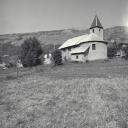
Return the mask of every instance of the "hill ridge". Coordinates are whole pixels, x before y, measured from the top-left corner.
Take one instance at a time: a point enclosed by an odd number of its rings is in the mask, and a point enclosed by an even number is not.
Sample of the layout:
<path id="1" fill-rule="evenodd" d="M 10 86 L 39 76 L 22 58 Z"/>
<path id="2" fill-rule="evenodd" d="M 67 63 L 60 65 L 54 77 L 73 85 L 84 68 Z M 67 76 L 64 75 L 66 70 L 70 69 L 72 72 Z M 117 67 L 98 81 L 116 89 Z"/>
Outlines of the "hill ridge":
<path id="1" fill-rule="evenodd" d="M 89 33 L 89 29 L 62 29 L 60 30 L 43 31 L 36 32 L 22 33 L 8 34 L 0 35 L 0 44 L 9 43 L 10 43 L 17 46 L 18 44 L 18 46 L 22 44 L 22 43 L 26 38 L 33 37 L 33 36 L 40 40 L 40 41 L 42 45 L 53 44 L 60 44 L 64 43 L 67 39 L 77 36 L 83 35 L 84 34 Z M 112 27 L 104 29 L 104 38 L 105 40 L 109 40 L 109 41 L 113 39 L 114 40 L 118 42 L 128 43 L 128 27 L 122 26 L 114 26 L 116 27 Z"/>

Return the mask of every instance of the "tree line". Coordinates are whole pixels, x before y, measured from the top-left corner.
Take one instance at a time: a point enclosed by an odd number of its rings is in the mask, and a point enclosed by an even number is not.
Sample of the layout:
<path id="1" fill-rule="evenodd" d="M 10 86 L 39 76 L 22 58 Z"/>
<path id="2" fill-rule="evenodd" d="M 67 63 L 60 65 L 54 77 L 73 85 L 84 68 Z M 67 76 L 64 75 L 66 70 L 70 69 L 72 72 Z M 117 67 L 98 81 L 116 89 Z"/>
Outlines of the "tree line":
<path id="1" fill-rule="evenodd" d="M 127 60 L 128 60 L 128 45 L 125 44 L 125 45 L 121 43 L 117 43 L 115 42 L 111 43 L 109 46 L 108 44 L 107 53 L 108 58 L 114 58 L 116 56 L 117 52 L 121 50 L 121 51 L 125 53 L 124 54 L 123 58 Z"/>
<path id="2" fill-rule="evenodd" d="M 31 67 L 43 64 L 43 59 L 39 57 L 42 55 L 44 55 L 44 54 L 48 48 L 43 48 L 41 45 L 40 41 L 36 38 L 35 37 L 31 37 L 24 40 L 24 41 L 21 45 L 21 46 L 14 49 L 10 44 L 8 45 L 9 44 L 4 45 L 11 50 L 9 51 L 13 51 L 18 53 L 17 55 L 18 57 L 21 61 L 24 67 Z M 124 51 L 125 55 L 124 57 L 127 61 L 128 57 L 128 45 L 127 45 L 124 47 L 123 48 L 121 44 L 116 44 L 118 43 L 114 42 L 109 45 L 107 50 L 108 58 L 112 58 L 116 56 L 116 54 L 120 49 Z M 62 63 L 62 58 L 61 51 L 56 48 L 56 49 L 53 50 L 51 54 L 52 56 L 52 61 L 54 65 L 54 66 L 59 65 L 63 64 Z M 0 64 L 2 61 L 2 57 L 0 57 Z M 4 46 L 0 47 L 3 48 L 3 47 Z M 52 47 L 51 45 L 50 47 Z M 6 51 L 8 51 L 7 49 Z"/>
<path id="3" fill-rule="evenodd" d="M 42 48 L 40 43 L 39 40 L 34 37 L 29 37 L 31 38 L 26 39 L 22 45 L 21 46 L 21 53 L 20 58 L 22 63 L 24 67 L 29 67 L 36 66 L 42 64 L 43 64 L 42 59 L 40 57 L 44 52 L 43 48 Z M 52 52 L 52 60 L 55 66 L 56 65 L 61 65 L 62 63 L 62 58 L 60 50 L 56 49 Z"/>

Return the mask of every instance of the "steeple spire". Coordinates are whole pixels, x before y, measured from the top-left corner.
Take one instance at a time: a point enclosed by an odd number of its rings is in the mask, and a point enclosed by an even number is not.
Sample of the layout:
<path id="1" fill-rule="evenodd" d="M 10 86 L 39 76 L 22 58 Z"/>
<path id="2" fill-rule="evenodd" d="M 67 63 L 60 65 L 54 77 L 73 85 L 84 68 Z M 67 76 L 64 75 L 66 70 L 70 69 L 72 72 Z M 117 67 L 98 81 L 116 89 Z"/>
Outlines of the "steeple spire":
<path id="1" fill-rule="evenodd" d="M 91 25 L 90 29 L 95 28 L 96 27 L 104 29 L 103 28 L 103 27 L 100 22 L 97 15 L 96 15 Z"/>

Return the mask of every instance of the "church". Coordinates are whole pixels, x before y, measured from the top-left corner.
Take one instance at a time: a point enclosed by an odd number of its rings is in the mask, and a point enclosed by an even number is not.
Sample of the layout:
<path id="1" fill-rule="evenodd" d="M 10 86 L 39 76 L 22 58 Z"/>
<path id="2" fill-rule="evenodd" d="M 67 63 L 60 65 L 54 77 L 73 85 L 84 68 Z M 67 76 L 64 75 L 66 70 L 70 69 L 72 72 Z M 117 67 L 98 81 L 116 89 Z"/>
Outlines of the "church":
<path id="1" fill-rule="evenodd" d="M 107 59 L 107 40 L 106 42 L 103 38 L 103 29 L 104 29 L 97 15 L 94 18 L 94 19 L 89 30 L 90 31 L 89 34 L 82 35 L 68 40 L 58 48 L 62 51 L 62 57 L 63 61 L 73 61 L 82 62 L 98 60 L 103 60 Z"/>

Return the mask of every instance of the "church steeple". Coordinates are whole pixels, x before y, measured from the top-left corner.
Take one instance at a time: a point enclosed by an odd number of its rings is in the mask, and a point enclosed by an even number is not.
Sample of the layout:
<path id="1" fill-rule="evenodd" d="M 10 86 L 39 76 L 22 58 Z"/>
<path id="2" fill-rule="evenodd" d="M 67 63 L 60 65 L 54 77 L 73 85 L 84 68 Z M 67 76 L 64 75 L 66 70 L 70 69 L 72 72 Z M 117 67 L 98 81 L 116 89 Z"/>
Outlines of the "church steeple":
<path id="1" fill-rule="evenodd" d="M 103 39 L 103 26 L 102 26 L 100 21 L 97 15 L 96 15 L 91 25 L 90 29 L 90 33 L 93 33 L 97 35 Z"/>
<path id="2" fill-rule="evenodd" d="M 103 28 L 103 26 L 102 26 L 100 21 L 99 20 L 98 16 L 96 15 L 91 25 L 90 29 L 97 27 L 100 28 L 104 29 Z"/>

